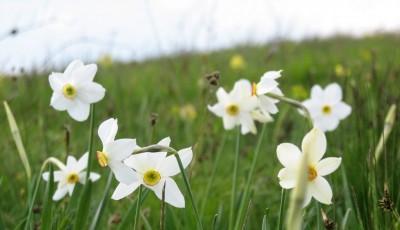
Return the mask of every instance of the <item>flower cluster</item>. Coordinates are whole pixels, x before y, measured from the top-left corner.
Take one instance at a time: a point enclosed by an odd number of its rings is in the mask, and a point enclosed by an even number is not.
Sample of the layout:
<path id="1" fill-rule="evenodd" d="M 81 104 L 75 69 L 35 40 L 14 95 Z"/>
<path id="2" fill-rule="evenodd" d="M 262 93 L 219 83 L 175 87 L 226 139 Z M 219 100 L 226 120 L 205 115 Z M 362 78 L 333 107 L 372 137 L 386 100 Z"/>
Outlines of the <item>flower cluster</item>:
<path id="1" fill-rule="evenodd" d="M 278 100 L 271 98 L 266 94 L 271 93 L 278 95 L 283 95 L 278 86 L 277 78 L 281 77 L 281 71 L 269 71 L 264 74 L 258 83 L 251 83 L 247 79 L 242 79 L 236 82 L 232 90 L 228 94 L 221 86 L 216 93 L 218 101 L 215 105 L 208 106 L 209 110 L 217 116 L 222 117 L 224 128 L 228 130 L 232 129 L 236 126 L 241 126 L 241 133 L 244 134 L 251 133 L 256 134 L 257 130 L 254 121 L 258 121 L 263 123 L 272 121 L 271 113 L 272 114 L 279 112 L 276 104 Z"/>

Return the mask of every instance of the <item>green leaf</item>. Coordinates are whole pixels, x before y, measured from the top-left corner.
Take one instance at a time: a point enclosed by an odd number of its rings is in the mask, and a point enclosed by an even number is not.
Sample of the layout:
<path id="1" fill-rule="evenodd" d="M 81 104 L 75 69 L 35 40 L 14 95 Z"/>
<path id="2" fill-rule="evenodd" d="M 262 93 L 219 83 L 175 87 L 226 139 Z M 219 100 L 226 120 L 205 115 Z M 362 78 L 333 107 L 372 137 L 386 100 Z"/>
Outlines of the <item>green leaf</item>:
<path id="1" fill-rule="evenodd" d="M 41 219 L 41 229 L 44 230 L 51 229 L 52 219 L 52 203 L 53 205 L 52 195 L 54 191 L 54 171 L 52 165 L 50 165 L 49 168 L 49 180 L 46 185 L 44 198 L 43 205 L 43 209 Z"/>
<path id="2" fill-rule="evenodd" d="M 123 219 L 118 229 L 120 230 L 131 229 L 132 215 L 133 217 L 136 213 L 137 204 L 136 206 L 136 204 L 139 199 L 138 200 L 138 196 L 131 205 L 131 206 L 128 211 L 123 218 Z M 149 192 L 148 188 L 147 190 L 146 188 L 142 195 L 140 200 L 140 204 L 142 204 Z"/>
<path id="3" fill-rule="evenodd" d="M 91 193 L 92 183 L 90 180 L 87 180 L 79 200 L 79 206 L 75 221 L 74 228 L 72 229 L 78 230 L 85 229 L 85 225 L 88 218 L 90 205 L 90 197 Z"/>
<path id="4" fill-rule="evenodd" d="M 109 198 L 109 191 L 110 189 L 113 176 L 112 172 L 110 170 L 108 177 L 106 186 L 104 194 L 99 204 L 94 217 L 91 224 L 89 229 L 92 230 L 98 229 L 97 228 L 97 227 L 101 218 L 105 208 L 108 202 Z"/>

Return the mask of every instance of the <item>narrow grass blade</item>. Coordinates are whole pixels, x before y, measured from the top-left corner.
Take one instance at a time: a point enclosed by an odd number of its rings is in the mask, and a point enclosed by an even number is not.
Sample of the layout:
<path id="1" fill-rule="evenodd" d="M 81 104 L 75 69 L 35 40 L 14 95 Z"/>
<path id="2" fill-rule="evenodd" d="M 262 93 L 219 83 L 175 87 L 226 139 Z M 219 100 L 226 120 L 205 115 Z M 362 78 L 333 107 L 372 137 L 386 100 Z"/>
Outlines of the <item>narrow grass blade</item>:
<path id="1" fill-rule="evenodd" d="M 25 169 L 28 181 L 31 179 L 31 168 L 25 149 L 21 138 L 19 129 L 14 116 L 7 102 L 5 101 L 3 102 L 7 117 L 11 132 L 18 151 L 19 156 Z"/>
<path id="2" fill-rule="evenodd" d="M 253 159 L 248 176 L 245 188 L 239 208 L 238 214 L 236 219 L 235 228 L 236 229 L 240 228 L 239 227 L 245 205 L 247 202 L 253 176 L 256 165 L 257 164 L 261 146 L 265 131 L 266 127 L 266 125 L 264 122 L 260 136 L 259 136 Z"/>
<path id="3" fill-rule="evenodd" d="M 142 202 L 137 202 L 136 207 L 135 218 L 133 229 L 136 230 L 137 225 L 138 227 L 139 218 L 141 203 Z M 141 200 L 142 194 L 142 185 L 139 186 L 139 191 L 138 200 Z"/>
<path id="4" fill-rule="evenodd" d="M 162 192 L 161 210 L 160 217 L 160 230 L 164 230 L 165 228 L 165 184 L 164 184 Z"/>
<path id="5" fill-rule="evenodd" d="M 341 229 L 343 230 L 347 229 L 346 227 L 351 211 L 350 207 L 349 209 L 347 209 L 345 214 L 341 223 Z"/>
<path id="6" fill-rule="evenodd" d="M 99 221 L 100 221 L 105 209 L 109 199 L 109 193 L 113 176 L 112 172 L 110 171 L 108 176 L 104 194 L 99 204 L 94 217 L 91 224 L 89 229 L 92 230 L 94 230 L 98 228 Z"/>
<path id="7" fill-rule="evenodd" d="M 147 230 L 152 230 L 152 229 L 151 225 L 147 219 L 142 212 L 141 214 L 140 212 L 140 216 L 144 224 L 144 228 Z"/>
<path id="8" fill-rule="evenodd" d="M 85 184 L 84 188 L 81 194 L 79 201 L 79 205 L 75 220 L 74 228 L 72 229 L 77 230 L 85 229 L 86 222 L 88 218 L 90 209 L 90 197 L 91 193 L 92 183 L 89 179 Z"/>
<path id="9" fill-rule="evenodd" d="M 215 214 L 213 218 L 212 224 L 212 228 L 213 230 L 217 229 L 217 221 L 219 216 L 217 215 L 219 214 Z"/>
<path id="10" fill-rule="evenodd" d="M 263 230 L 267 230 L 268 229 L 267 216 L 265 215 L 264 214 L 262 222 L 262 226 L 261 229 Z"/>
<path id="11" fill-rule="evenodd" d="M 95 108 L 94 104 L 91 104 L 90 111 L 90 121 L 89 136 L 88 151 L 89 155 L 88 158 L 88 162 L 86 174 L 86 181 L 89 181 L 90 173 L 92 169 L 93 151 L 93 140 L 94 122 Z"/>
<path id="12" fill-rule="evenodd" d="M 189 194 L 189 196 L 192 206 L 194 210 L 198 226 L 199 229 L 203 229 L 203 227 L 198 210 L 196 203 L 195 203 L 191 187 L 186 173 L 181 160 L 178 153 L 175 150 L 174 155 L 176 157 L 180 170 L 183 177 L 186 188 Z"/>
<path id="13" fill-rule="evenodd" d="M 284 189 L 282 189 L 281 194 L 281 198 L 279 212 L 278 222 L 277 229 L 280 230 L 282 229 L 282 224 L 284 216 L 284 209 L 286 197 L 286 190 Z"/>
<path id="14" fill-rule="evenodd" d="M 143 193 L 143 194 L 140 200 L 138 196 L 136 199 L 135 199 L 130 208 L 126 213 L 122 220 L 122 221 L 118 228 L 119 230 L 132 229 L 131 225 L 132 221 L 130 220 L 132 220 L 131 215 L 132 217 L 135 213 L 136 214 L 137 203 L 138 201 L 142 204 L 146 197 L 148 196 L 149 190 L 146 189 Z"/>
<path id="15" fill-rule="evenodd" d="M 235 157 L 234 162 L 232 178 L 231 198 L 230 202 L 229 219 L 229 225 L 228 229 L 232 229 L 233 227 L 235 212 L 236 191 L 237 189 L 237 176 L 238 166 L 239 156 L 240 136 L 240 129 L 238 128 L 237 127 L 236 142 Z"/>
<path id="16" fill-rule="evenodd" d="M 385 119 L 384 126 L 384 128 L 381 135 L 377 146 L 375 150 L 375 163 L 378 162 L 386 142 L 392 130 L 395 123 L 396 111 L 396 106 L 394 103 L 390 108 Z"/>
<path id="17" fill-rule="evenodd" d="M 44 200 L 43 204 L 43 208 L 41 220 L 41 229 L 44 230 L 51 229 L 52 219 L 52 208 L 53 202 L 52 197 L 54 190 L 54 178 L 53 167 L 51 164 L 49 167 L 49 181 L 48 181 L 46 186 Z"/>

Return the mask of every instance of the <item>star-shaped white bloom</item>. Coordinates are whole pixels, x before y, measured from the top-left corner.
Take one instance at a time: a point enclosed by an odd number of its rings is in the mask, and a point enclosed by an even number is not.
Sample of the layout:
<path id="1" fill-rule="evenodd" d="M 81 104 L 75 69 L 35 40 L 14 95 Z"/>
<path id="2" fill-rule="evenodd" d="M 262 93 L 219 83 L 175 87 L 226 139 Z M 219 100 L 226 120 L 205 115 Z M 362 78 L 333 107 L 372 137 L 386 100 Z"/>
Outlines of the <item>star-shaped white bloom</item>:
<path id="1" fill-rule="evenodd" d="M 54 171 L 54 182 L 58 182 L 57 190 L 56 191 L 52 198 L 55 202 L 61 199 L 68 193 L 71 196 L 75 187 L 78 182 L 84 184 L 86 180 L 86 171 L 83 171 L 86 169 L 88 162 L 88 153 L 85 153 L 78 161 L 72 156 L 68 156 L 66 165 L 62 164 L 60 170 Z M 99 174 L 91 172 L 89 178 L 92 182 L 96 181 L 100 178 Z M 43 172 L 42 176 L 45 181 L 48 181 L 50 176 L 49 172 Z"/>
<path id="2" fill-rule="evenodd" d="M 235 126 L 240 125 L 242 134 L 252 133 L 256 133 L 256 127 L 253 119 L 252 112 L 257 108 L 257 102 L 256 98 L 251 96 L 251 85 L 249 81 L 245 80 L 240 80 L 235 83 L 233 90 L 228 94 L 223 88 L 219 88 L 216 93 L 218 101 L 218 103 L 212 106 L 208 106 L 209 110 L 219 117 L 222 117 L 223 121 L 224 128 L 227 130 L 233 129 Z"/>
<path id="3" fill-rule="evenodd" d="M 277 148 L 277 155 L 280 163 L 285 167 L 279 171 L 278 176 L 281 187 L 285 189 L 290 189 L 296 186 L 298 176 L 298 172 L 304 151 L 308 151 L 308 180 L 306 186 L 306 196 L 304 202 L 304 207 L 310 203 L 312 197 L 324 204 L 331 204 L 332 196 L 332 190 L 327 180 L 323 177 L 332 173 L 341 165 L 341 158 L 334 157 L 330 157 L 323 159 L 322 158 L 326 151 L 327 144 L 325 134 L 319 128 L 315 128 L 308 133 L 307 133 L 302 142 L 302 151 L 296 146 L 290 143 L 286 143 L 280 144 Z"/>
<path id="4" fill-rule="evenodd" d="M 344 119 L 351 114 L 351 107 L 342 101 L 342 89 L 337 83 L 333 83 L 328 85 L 324 90 L 318 85 L 313 86 L 311 90 L 311 98 L 303 102 L 303 104 L 309 111 L 312 119 L 315 126 L 319 128 L 323 131 L 331 131 L 337 128 L 339 124 L 340 120 Z"/>
<path id="5" fill-rule="evenodd" d="M 275 114 L 279 111 L 276 105 L 279 101 L 279 100 L 271 98 L 264 94 L 271 93 L 275 94 L 279 96 L 283 96 L 282 91 L 278 88 L 279 84 L 276 79 L 281 77 L 282 70 L 278 71 L 268 71 L 261 77 L 260 82 L 252 84 L 251 95 L 256 97 L 258 101 L 258 106 L 262 113 L 266 116 L 270 116 L 270 114 Z"/>
<path id="6" fill-rule="evenodd" d="M 180 169 L 176 157 L 172 155 L 167 156 L 167 152 L 144 152 L 146 153 L 134 154 L 124 161 L 129 166 L 135 170 L 139 179 L 137 182 L 129 184 L 129 185 L 121 183 L 118 185 L 112 196 L 112 199 L 117 200 L 121 199 L 132 193 L 141 185 L 142 185 L 152 190 L 161 201 L 162 197 L 162 191 L 165 184 L 165 202 L 175 207 L 181 208 L 185 207 L 185 200 L 175 181 L 171 177 L 180 173 Z M 191 147 L 177 151 L 182 162 L 184 169 L 188 166 L 192 159 L 193 155 Z M 158 143 L 160 145 L 169 146 L 170 138 L 166 138 Z"/>
<path id="7" fill-rule="evenodd" d="M 111 118 L 101 124 L 98 129 L 98 134 L 101 140 L 103 147 L 102 151 L 97 151 L 96 155 L 100 166 L 104 167 L 108 166 L 112 171 L 118 181 L 127 184 L 129 184 L 137 180 L 135 172 L 122 162 L 129 157 L 137 147 L 135 139 L 121 139 L 115 140 L 116 135 L 118 130 L 118 126 L 117 119 Z"/>
<path id="8" fill-rule="evenodd" d="M 93 82 L 93 80 L 97 71 L 97 65 L 95 64 L 84 65 L 81 61 L 75 60 L 69 64 L 64 73 L 52 73 L 49 77 L 49 82 L 53 92 L 50 104 L 54 109 L 61 111 L 67 111 L 72 118 L 78 121 L 84 121 L 89 117 L 90 104 L 100 101 L 105 96 L 105 89 L 100 84 Z"/>

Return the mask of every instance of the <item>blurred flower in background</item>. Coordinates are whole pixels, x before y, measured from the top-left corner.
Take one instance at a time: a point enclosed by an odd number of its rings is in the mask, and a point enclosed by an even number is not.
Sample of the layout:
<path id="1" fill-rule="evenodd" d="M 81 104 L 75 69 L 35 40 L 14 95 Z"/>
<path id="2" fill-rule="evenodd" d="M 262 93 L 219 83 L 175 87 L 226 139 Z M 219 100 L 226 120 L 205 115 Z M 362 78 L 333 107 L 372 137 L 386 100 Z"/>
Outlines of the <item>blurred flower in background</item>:
<path id="1" fill-rule="evenodd" d="M 242 55 L 238 54 L 236 54 L 231 57 L 230 62 L 229 64 L 231 69 L 235 71 L 239 71 L 243 70 L 246 66 L 246 63 Z"/>
<path id="2" fill-rule="evenodd" d="M 193 104 L 188 104 L 181 106 L 179 109 L 179 115 L 182 120 L 191 122 L 192 121 L 197 117 L 197 113 L 196 109 Z"/>

